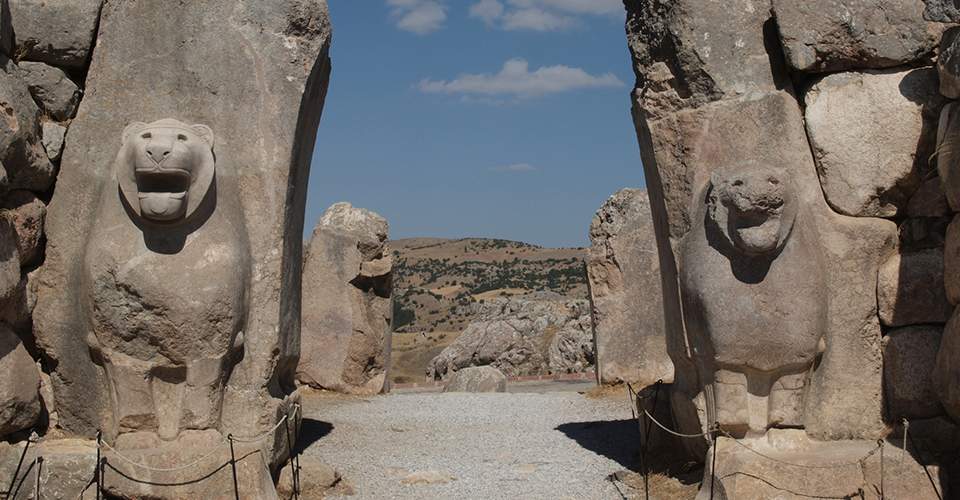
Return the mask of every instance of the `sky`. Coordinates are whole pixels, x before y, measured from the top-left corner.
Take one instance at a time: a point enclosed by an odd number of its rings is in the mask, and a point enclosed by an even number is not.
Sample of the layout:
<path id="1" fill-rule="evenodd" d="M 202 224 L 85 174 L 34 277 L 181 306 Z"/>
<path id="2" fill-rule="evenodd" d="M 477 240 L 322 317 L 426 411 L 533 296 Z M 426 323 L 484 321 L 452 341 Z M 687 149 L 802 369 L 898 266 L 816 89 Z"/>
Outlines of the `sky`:
<path id="1" fill-rule="evenodd" d="M 341 201 L 378 213 L 390 223 L 390 240 L 414 237 L 463 238 L 474 237 L 508 239 L 550 248 L 589 246 L 589 224 L 604 201 L 622 187 L 645 188 L 637 140 L 630 114 L 630 94 L 634 80 L 624 27 L 623 0 L 328 0 L 333 32 L 330 54 L 332 70 L 311 167 L 304 232 L 309 240 L 317 220 L 329 206 Z"/>

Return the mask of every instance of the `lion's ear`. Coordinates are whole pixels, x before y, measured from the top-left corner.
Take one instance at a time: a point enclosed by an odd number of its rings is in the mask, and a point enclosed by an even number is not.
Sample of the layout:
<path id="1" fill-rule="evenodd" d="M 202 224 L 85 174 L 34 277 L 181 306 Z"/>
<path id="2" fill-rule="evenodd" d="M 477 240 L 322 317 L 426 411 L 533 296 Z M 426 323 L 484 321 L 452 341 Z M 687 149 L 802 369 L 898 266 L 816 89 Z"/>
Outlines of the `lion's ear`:
<path id="1" fill-rule="evenodd" d="M 191 129 L 200 137 L 201 137 L 211 150 L 214 148 L 214 144 L 215 140 L 214 135 L 211 128 L 205 125 L 199 124 L 191 125 Z"/>
<path id="2" fill-rule="evenodd" d="M 130 137 L 135 134 L 142 130 L 148 126 L 145 122 L 134 122 L 126 127 L 122 133 L 121 138 L 121 144 L 125 144 Z"/>

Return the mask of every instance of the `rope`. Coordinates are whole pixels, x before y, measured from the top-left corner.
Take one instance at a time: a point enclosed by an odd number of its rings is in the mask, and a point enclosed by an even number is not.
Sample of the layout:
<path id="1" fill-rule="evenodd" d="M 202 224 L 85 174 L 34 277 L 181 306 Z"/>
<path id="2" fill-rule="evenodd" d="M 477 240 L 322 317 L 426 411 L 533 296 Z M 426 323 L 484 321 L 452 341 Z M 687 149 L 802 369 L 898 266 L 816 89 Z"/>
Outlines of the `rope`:
<path id="1" fill-rule="evenodd" d="M 689 438 L 694 438 L 703 437 L 712 434 L 713 430 L 698 434 L 685 434 L 679 433 L 669 429 L 659 422 L 645 409 L 643 413 L 655 423 L 659 427 L 665 431 L 673 435 L 678 437 Z"/>
<path id="2" fill-rule="evenodd" d="M 107 443 L 101 440 L 101 445 L 113 453 L 118 457 L 132 465 L 139 468 L 156 472 L 173 472 L 187 469 L 195 466 L 199 464 L 216 453 L 217 451 L 231 440 L 231 435 L 224 439 L 206 455 L 188 464 L 182 466 L 171 468 L 155 468 L 141 464 L 123 455 Z M 270 436 L 282 424 L 287 420 L 288 415 L 284 415 L 282 419 L 271 429 L 260 436 L 252 439 L 243 440 L 232 438 L 233 442 L 246 444 L 259 442 Z M 299 405 L 294 406 L 294 415 L 298 411 Z"/>

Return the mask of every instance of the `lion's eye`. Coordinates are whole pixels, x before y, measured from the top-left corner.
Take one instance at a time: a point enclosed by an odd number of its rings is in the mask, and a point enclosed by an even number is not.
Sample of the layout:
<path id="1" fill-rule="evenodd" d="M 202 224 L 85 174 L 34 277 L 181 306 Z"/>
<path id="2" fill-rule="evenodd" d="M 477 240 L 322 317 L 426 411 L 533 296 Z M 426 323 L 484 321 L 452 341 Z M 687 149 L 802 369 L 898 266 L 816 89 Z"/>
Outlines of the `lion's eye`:
<path id="1" fill-rule="evenodd" d="M 743 185 L 743 181 L 739 179 L 735 180 L 732 183 L 733 186 L 738 187 Z"/>
<path id="2" fill-rule="evenodd" d="M 772 177 L 768 179 L 769 182 L 774 185 L 778 185 L 780 183 L 779 179 L 775 178 L 776 177 Z"/>
<path id="3" fill-rule="evenodd" d="M 187 141 L 187 136 L 183 134 L 178 134 L 177 139 L 180 141 Z"/>
<path id="4" fill-rule="evenodd" d="M 152 138 L 152 134 L 150 132 L 146 132 L 141 135 L 142 140 L 143 139 L 148 139 Z"/>

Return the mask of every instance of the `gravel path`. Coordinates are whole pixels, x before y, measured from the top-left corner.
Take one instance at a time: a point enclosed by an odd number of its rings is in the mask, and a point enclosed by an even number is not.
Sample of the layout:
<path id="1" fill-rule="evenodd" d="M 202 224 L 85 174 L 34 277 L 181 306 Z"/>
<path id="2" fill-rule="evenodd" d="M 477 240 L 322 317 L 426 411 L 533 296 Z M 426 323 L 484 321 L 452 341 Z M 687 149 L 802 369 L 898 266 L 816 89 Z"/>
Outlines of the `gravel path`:
<path id="1" fill-rule="evenodd" d="M 576 499 L 618 499 L 634 496 L 627 486 L 606 479 L 614 472 L 635 466 L 638 435 L 626 396 L 591 399 L 574 392 L 551 392 L 547 393 L 427 394 L 386 395 L 366 398 L 304 395 L 305 412 L 301 436 L 309 444 L 304 453 L 334 466 L 353 489 L 351 499 L 514 499 L 523 498 Z M 408 473 L 439 471 L 457 479 L 446 484 L 404 485 L 400 483 Z"/>

